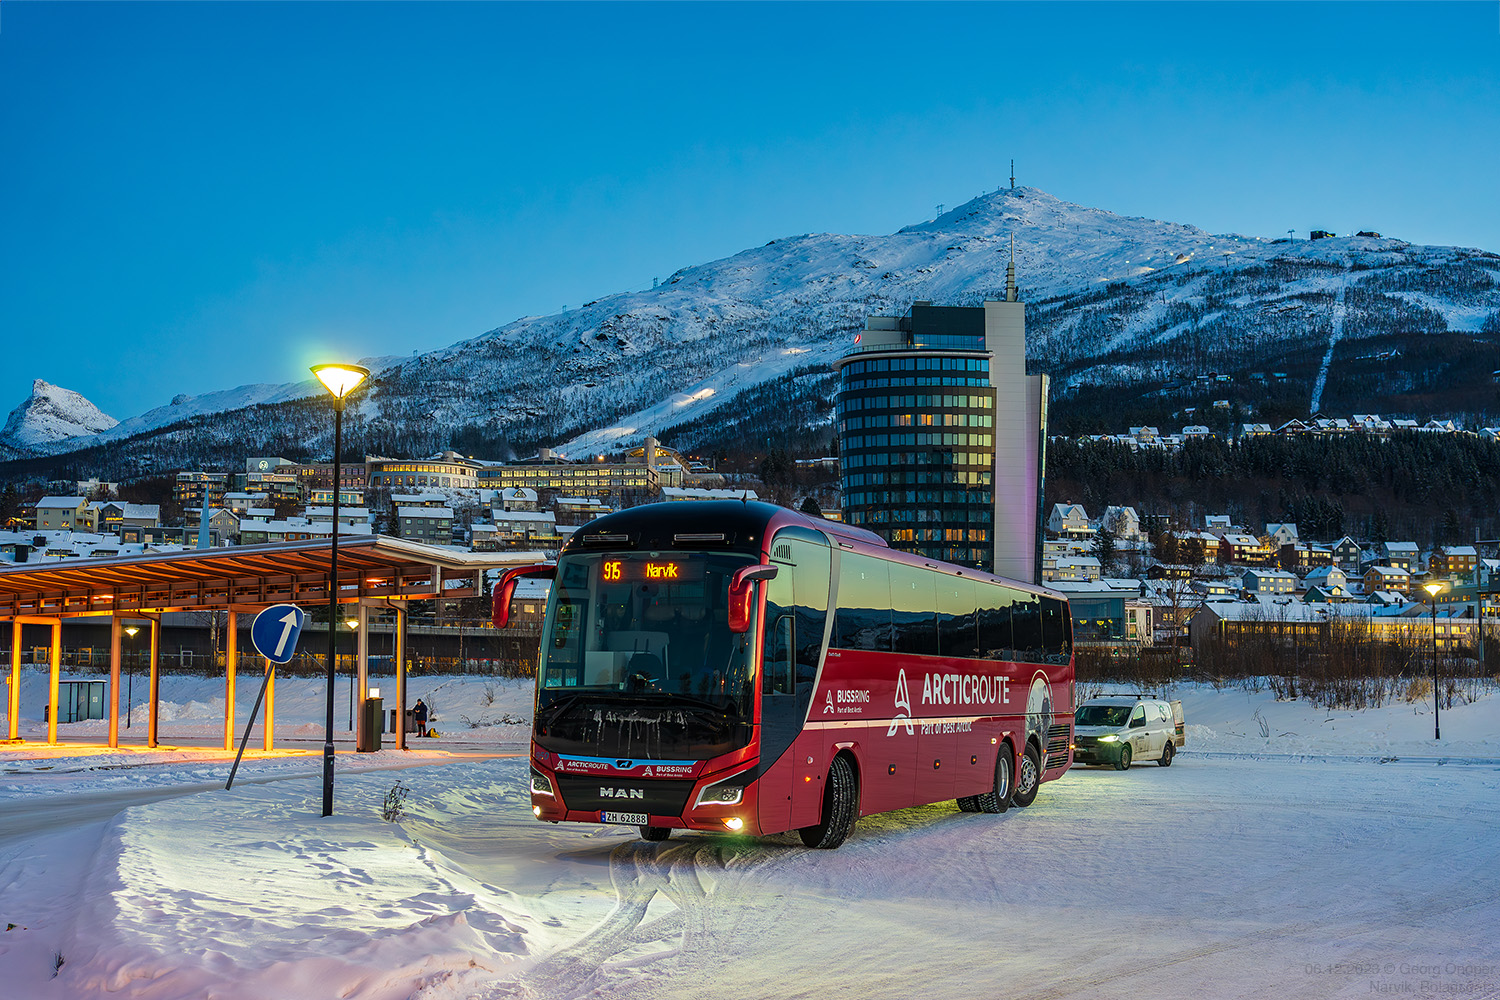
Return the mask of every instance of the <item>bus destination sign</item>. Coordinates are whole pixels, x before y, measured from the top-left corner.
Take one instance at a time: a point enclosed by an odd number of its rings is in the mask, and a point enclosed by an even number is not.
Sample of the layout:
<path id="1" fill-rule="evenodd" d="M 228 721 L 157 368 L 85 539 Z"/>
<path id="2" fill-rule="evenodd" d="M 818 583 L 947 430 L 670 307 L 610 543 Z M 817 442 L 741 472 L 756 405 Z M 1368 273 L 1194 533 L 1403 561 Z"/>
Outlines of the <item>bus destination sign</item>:
<path id="1" fill-rule="evenodd" d="M 607 559 L 601 562 L 601 578 L 604 583 L 634 582 L 661 583 L 675 583 L 703 579 L 703 563 L 677 559 L 659 560 L 650 559 L 636 560 Z"/>

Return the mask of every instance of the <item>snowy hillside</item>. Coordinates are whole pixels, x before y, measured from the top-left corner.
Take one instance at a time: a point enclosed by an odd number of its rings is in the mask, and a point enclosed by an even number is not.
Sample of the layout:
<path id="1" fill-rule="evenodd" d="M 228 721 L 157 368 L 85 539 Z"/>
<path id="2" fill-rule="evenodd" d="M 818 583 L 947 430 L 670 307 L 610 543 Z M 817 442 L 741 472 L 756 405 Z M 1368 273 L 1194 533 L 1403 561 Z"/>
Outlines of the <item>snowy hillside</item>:
<path id="1" fill-rule="evenodd" d="M 547 444 L 574 456 L 616 449 L 654 432 L 681 447 L 711 446 L 741 414 L 730 400 L 777 399 L 759 436 L 808 432 L 831 437 L 829 363 L 844 351 L 869 314 L 903 313 L 915 298 L 969 306 L 1001 292 L 1012 239 L 1027 311 L 1031 367 L 1052 374 L 1054 401 L 1112 386 L 1153 394 L 1202 372 L 1285 373 L 1284 395 L 1306 409 L 1316 394 L 1329 412 L 1407 407 L 1408 397 L 1488 378 L 1487 357 L 1470 356 L 1455 374 L 1413 347 L 1412 338 L 1500 334 L 1500 254 L 1366 237 L 1294 240 L 1215 235 L 1187 225 L 1116 215 L 1024 187 L 985 194 L 933 220 L 881 236 L 811 234 L 780 239 L 724 259 L 683 269 L 654 289 L 613 294 L 551 317 L 525 317 L 443 350 L 394 362 L 381 371 L 346 423 L 346 440 L 370 452 L 413 455 L 449 447 L 491 459 Z M 254 395 L 255 413 L 230 419 L 212 415 L 212 408 L 248 405 L 232 392 L 195 401 L 184 441 L 152 437 L 151 463 L 164 468 L 196 439 L 241 440 L 240 451 L 299 444 L 307 453 L 326 448 L 325 428 L 296 414 L 297 386 Z M 109 439 L 168 424 L 171 407 L 125 422 Z M 1421 404 L 1441 412 L 1442 392 Z M 79 438 L 66 447 L 86 447 L 101 439 Z M 1467 350 L 1459 343 L 1443 347 L 1450 355 Z"/>
<path id="2" fill-rule="evenodd" d="M 35 379 L 30 397 L 11 412 L 0 436 L 0 454 L 6 448 L 15 453 L 23 453 L 70 439 L 96 434 L 116 426 L 118 421 L 102 412 L 79 393 Z"/>

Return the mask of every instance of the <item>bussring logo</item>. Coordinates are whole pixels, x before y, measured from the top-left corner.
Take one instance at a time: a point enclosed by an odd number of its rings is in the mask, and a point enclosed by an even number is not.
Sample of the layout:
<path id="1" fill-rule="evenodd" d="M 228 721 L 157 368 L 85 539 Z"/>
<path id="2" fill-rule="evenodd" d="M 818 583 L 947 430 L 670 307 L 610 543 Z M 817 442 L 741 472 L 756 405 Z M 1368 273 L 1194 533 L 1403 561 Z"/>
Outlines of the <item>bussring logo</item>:
<path id="1" fill-rule="evenodd" d="M 898 675 L 894 701 L 894 707 L 896 711 L 887 733 L 888 737 L 895 734 L 898 727 L 904 725 L 907 735 L 914 735 L 914 729 L 910 718 L 911 706 L 905 670 L 901 668 Z"/>

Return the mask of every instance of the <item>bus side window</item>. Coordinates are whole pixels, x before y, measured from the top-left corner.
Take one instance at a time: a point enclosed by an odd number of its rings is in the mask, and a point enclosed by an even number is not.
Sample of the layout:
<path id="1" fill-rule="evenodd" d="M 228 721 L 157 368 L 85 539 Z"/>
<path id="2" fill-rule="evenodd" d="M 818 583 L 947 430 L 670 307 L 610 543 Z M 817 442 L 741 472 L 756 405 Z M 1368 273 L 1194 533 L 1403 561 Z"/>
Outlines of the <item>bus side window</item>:
<path id="1" fill-rule="evenodd" d="M 939 654 L 946 657 L 972 658 L 978 656 L 976 619 L 977 613 L 975 581 L 939 574 L 936 579 L 939 641 Z"/>
<path id="2" fill-rule="evenodd" d="M 1044 652 L 1040 602 L 1032 595 L 1017 591 L 1012 591 L 1014 602 L 1012 606 L 1012 619 L 1015 647 L 1015 659 L 1024 662 L 1044 662 Z"/>
<path id="3" fill-rule="evenodd" d="M 1042 633 L 1047 662 L 1055 664 L 1066 664 L 1070 658 L 1071 621 L 1066 603 L 1055 598 L 1045 597 L 1041 601 L 1042 623 Z"/>
<path id="4" fill-rule="evenodd" d="M 862 555 L 847 552 L 841 558 L 833 644 L 839 648 L 884 651 L 890 651 L 891 607 L 890 579 L 886 562 Z"/>
<path id="5" fill-rule="evenodd" d="M 978 586 L 979 624 L 979 655 L 984 658 L 1009 660 L 1013 658 L 1014 641 L 1012 632 L 1011 609 L 1013 591 L 995 584 L 983 583 Z"/>
<path id="6" fill-rule="evenodd" d="M 938 651 L 935 605 L 935 574 L 925 568 L 892 563 L 890 567 L 893 634 L 893 647 L 896 652 L 918 655 L 936 655 Z"/>

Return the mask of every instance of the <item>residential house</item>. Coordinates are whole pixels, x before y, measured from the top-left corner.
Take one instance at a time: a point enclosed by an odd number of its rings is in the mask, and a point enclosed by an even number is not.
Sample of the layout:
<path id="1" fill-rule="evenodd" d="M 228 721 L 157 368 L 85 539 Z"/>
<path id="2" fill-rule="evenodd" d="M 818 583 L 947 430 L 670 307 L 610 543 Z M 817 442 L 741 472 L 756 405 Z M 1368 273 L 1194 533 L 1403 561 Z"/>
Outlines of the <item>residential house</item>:
<path id="1" fill-rule="evenodd" d="M 1086 538 L 1094 534 L 1083 506 L 1077 504 L 1057 503 L 1050 514 L 1046 526 L 1047 532 L 1056 537 Z"/>
<path id="2" fill-rule="evenodd" d="M 1432 553 L 1428 562 L 1429 571 L 1432 576 L 1450 580 L 1473 577 L 1478 565 L 1478 555 L 1474 546 L 1470 545 L 1442 547 Z"/>
<path id="3" fill-rule="evenodd" d="M 1254 536 L 1232 531 L 1219 532 L 1220 545 L 1219 558 L 1220 563 L 1237 563 L 1249 565 L 1268 565 L 1273 559 L 1275 551 L 1269 544 Z"/>
<path id="4" fill-rule="evenodd" d="M 1246 571 L 1242 579 L 1242 586 L 1246 592 L 1254 594 L 1288 594 L 1295 591 L 1298 578 L 1293 574 L 1284 570 L 1263 568 L 1254 568 Z"/>
<path id="5" fill-rule="evenodd" d="M 1353 540 L 1351 536 L 1345 535 L 1331 546 L 1334 562 L 1347 573 L 1357 572 L 1360 565 L 1362 549 L 1360 545 Z"/>
<path id="6" fill-rule="evenodd" d="M 1376 591 L 1385 591 L 1408 595 L 1411 591 L 1411 575 L 1406 569 L 1385 565 L 1373 565 L 1366 570 L 1363 579 L 1363 585 L 1365 593 L 1372 593 Z"/>
<path id="7" fill-rule="evenodd" d="M 1108 506 L 1100 522 L 1119 540 L 1125 542 L 1141 542 L 1146 540 L 1147 536 L 1141 525 L 1141 519 L 1133 506 Z"/>
<path id="8" fill-rule="evenodd" d="M 496 492 L 490 502 L 493 509 L 507 511 L 534 512 L 539 510 L 538 490 L 526 487 L 506 487 Z"/>
<path id="9" fill-rule="evenodd" d="M 453 511 L 446 507 L 422 506 L 400 506 L 396 508 L 396 518 L 401 538 L 437 545 L 450 545 L 452 541 Z"/>
<path id="10" fill-rule="evenodd" d="M 1327 547 L 1299 541 L 1281 545 L 1277 559 L 1279 565 L 1284 569 L 1299 573 L 1303 573 L 1313 567 L 1333 565 L 1333 552 Z"/>
<path id="11" fill-rule="evenodd" d="M 1285 545 L 1297 543 L 1299 539 L 1298 526 L 1294 523 L 1266 523 L 1266 533 L 1273 548 L 1278 549 Z"/>
<path id="12" fill-rule="evenodd" d="M 87 519 L 84 513 L 90 502 L 84 497 L 79 496 L 71 497 L 49 496 L 37 501 L 35 526 L 37 530 L 73 530 L 87 525 Z M 84 518 L 84 525 L 80 524 L 80 518 Z"/>
<path id="13" fill-rule="evenodd" d="M 1101 578 L 1101 563 L 1095 556 L 1058 559 L 1052 582 L 1079 582 L 1096 581 Z"/>
<path id="14" fill-rule="evenodd" d="M 1348 594 L 1349 576 L 1339 567 L 1330 565 L 1313 569 L 1303 578 L 1303 582 L 1309 589 L 1316 587 L 1326 594 Z"/>
<path id="15" fill-rule="evenodd" d="M 1386 565 L 1404 570 L 1411 573 L 1421 569 L 1420 555 L 1418 546 L 1411 542 L 1386 542 L 1380 549 L 1380 557 Z"/>

